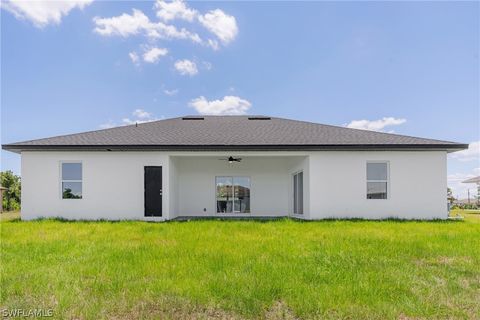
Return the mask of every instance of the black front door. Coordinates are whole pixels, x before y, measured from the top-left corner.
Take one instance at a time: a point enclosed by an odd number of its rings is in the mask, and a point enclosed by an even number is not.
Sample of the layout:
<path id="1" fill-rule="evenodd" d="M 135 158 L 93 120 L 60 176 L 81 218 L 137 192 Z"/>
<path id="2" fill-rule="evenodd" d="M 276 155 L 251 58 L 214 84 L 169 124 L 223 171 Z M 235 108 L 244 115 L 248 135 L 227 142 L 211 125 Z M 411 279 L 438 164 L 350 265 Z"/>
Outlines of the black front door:
<path id="1" fill-rule="evenodd" d="M 155 216 L 162 217 L 162 166 L 145 166 L 144 169 L 144 197 L 145 216 Z"/>

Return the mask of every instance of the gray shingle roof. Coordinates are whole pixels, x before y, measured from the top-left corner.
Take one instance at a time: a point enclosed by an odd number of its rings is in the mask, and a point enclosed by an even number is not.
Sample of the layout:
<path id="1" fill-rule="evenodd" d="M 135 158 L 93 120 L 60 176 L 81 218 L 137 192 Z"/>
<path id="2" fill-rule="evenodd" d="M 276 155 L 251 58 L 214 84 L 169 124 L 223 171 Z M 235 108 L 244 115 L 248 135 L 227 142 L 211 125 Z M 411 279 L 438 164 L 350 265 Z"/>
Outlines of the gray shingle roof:
<path id="1" fill-rule="evenodd" d="M 124 126 L 107 129 L 14 143 L 3 145 L 3 149 L 18 152 L 24 150 L 79 150 L 104 150 L 108 149 L 117 150 L 137 149 L 154 150 L 309 150 L 342 149 L 436 149 L 457 150 L 467 148 L 465 144 L 392 134 L 361 130 L 273 117 L 264 119 L 260 116 L 204 116 L 203 120 L 195 119 L 191 116 L 156 121 L 135 125 Z"/>

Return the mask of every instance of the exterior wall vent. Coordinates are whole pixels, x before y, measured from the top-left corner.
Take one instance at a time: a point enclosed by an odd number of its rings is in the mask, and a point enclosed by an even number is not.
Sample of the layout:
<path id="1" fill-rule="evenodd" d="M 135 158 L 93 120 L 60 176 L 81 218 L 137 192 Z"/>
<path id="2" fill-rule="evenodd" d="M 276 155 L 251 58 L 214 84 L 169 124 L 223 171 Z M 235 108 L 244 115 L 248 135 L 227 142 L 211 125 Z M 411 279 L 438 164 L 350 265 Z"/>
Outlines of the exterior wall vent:
<path id="1" fill-rule="evenodd" d="M 182 120 L 204 120 L 204 117 L 182 117 Z"/>
<path id="2" fill-rule="evenodd" d="M 248 117 L 248 120 L 271 120 L 271 117 L 257 116 L 251 116 L 253 117 Z"/>

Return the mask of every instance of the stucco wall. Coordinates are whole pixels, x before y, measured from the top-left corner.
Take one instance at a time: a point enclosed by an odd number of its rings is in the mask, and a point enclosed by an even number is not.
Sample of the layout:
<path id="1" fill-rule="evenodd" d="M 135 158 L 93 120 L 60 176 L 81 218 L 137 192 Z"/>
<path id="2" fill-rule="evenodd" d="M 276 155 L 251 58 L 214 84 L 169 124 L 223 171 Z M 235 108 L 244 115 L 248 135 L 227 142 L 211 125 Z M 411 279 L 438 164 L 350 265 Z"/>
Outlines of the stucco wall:
<path id="1" fill-rule="evenodd" d="M 331 217 L 338 218 L 351 218 L 355 217 L 373 219 L 393 217 L 408 219 L 431 219 L 436 218 L 443 219 L 447 218 L 447 194 L 446 152 L 436 151 L 428 152 L 315 152 L 310 155 L 310 210 L 312 219 L 318 219 Z M 390 169 L 390 184 L 388 200 L 375 199 L 366 199 L 366 163 L 371 160 L 384 160 L 389 161 Z"/>
<path id="2" fill-rule="evenodd" d="M 304 170 L 304 215 L 300 218 L 311 219 L 355 217 L 374 219 L 393 217 L 422 219 L 447 218 L 446 189 L 446 152 L 437 151 L 425 152 L 312 152 L 308 155 L 299 153 L 254 153 L 238 154 L 244 161 L 230 165 L 225 161 L 218 161 L 226 154 L 170 154 L 158 152 L 22 152 L 22 220 L 43 217 L 61 217 L 69 219 L 144 219 L 144 166 L 163 166 L 163 218 L 168 219 L 180 215 L 215 215 L 215 176 L 249 176 L 251 180 L 251 215 L 287 215 L 293 212 L 293 190 L 292 173 Z M 387 160 L 390 165 L 389 196 L 387 200 L 366 200 L 366 163 L 370 160 Z M 61 198 L 60 161 L 80 160 L 83 164 L 83 200 L 65 200 Z"/>
<path id="3" fill-rule="evenodd" d="M 163 166 L 163 190 L 169 190 L 169 163 L 167 155 L 159 152 L 22 152 L 22 206 L 21 215 L 22 219 L 31 219 L 41 217 L 62 217 L 68 219 L 144 219 L 144 166 Z M 72 160 L 81 160 L 83 165 L 83 199 L 62 199 L 61 195 L 60 170 L 60 161 L 69 161 Z M 163 217 L 168 219 L 169 205 L 169 192 L 163 192 Z"/>

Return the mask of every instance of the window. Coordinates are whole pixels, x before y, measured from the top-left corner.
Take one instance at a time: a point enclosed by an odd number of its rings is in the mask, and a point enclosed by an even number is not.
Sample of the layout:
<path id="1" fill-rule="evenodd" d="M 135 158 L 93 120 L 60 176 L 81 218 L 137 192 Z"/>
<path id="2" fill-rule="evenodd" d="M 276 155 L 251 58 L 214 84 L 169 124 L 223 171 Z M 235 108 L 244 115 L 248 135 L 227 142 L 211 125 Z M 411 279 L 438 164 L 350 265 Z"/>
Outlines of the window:
<path id="1" fill-rule="evenodd" d="M 388 179 L 389 173 L 388 162 L 367 162 L 367 199 L 387 199 L 388 193 Z"/>
<path id="2" fill-rule="evenodd" d="M 216 199 L 217 213 L 250 213 L 250 177 L 216 177 Z"/>
<path id="3" fill-rule="evenodd" d="M 301 172 L 294 174 L 293 181 L 294 205 L 294 211 L 293 209 L 294 214 L 303 214 L 303 172 Z"/>
<path id="4" fill-rule="evenodd" d="M 62 199 L 82 199 L 82 163 L 78 162 L 61 162 L 61 181 L 62 195 Z"/>

